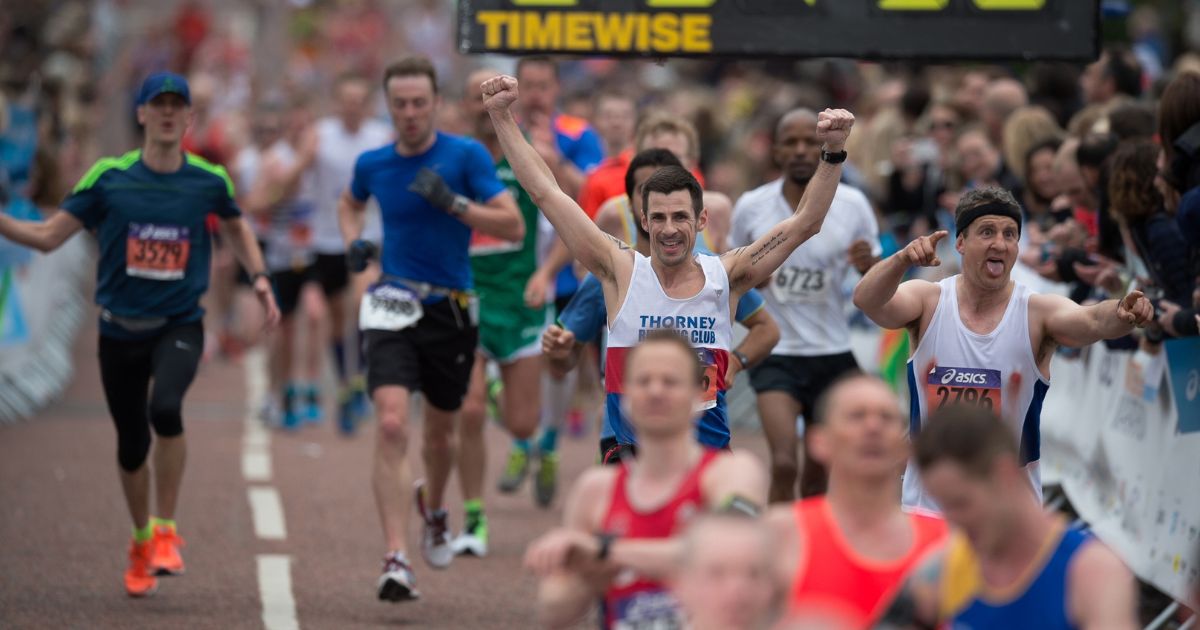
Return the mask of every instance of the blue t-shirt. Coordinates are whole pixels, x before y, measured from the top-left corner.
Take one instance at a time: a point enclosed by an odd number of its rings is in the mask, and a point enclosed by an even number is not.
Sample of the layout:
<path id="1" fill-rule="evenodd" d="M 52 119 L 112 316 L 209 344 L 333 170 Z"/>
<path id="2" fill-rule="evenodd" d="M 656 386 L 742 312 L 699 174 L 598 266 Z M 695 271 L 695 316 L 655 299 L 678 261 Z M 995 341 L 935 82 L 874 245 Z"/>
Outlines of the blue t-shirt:
<path id="1" fill-rule="evenodd" d="M 554 116 L 552 124 L 555 133 L 557 145 L 562 155 L 577 168 L 586 174 L 602 162 L 604 158 L 604 151 L 600 137 L 585 119 L 559 113 Z M 579 283 L 570 265 L 561 270 L 556 280 L 556 296 L 570 296 L 578 289 Z"/>
<path id="2" fill-rule="evenodd" d="M 381 209 L 383 232 L 381 260 L 383 274 L 452 289 L 468 289 L 473 287 L 468 247 L 472 229 L 447 212 L 433 206 L 422 197 L 408 190 L 420 168 L 427 167 L 436 171 L 454 192 L 479 202 L 486 202 L 507 189 L 496 175 L 495 164 L 486 149 L 473 139 L 437 132 L 435 143 L 424 154 L 406 157 L 399 155 L 392 144 L 361 154 L 357 159 L 350 187 L 351 195 L 360 202 L 374 196 Z"/>
<path id="3" fill-rule="evenodd" d="M 234 201 L 234 185 L 223 168 L 187 153 L 182 167 L 174 173 L 155 173 L 142 162 L 140 149 L 118 157 L 106 157 L 93 164 L 61 206 L 95 234 L 100 248 L 95 302 L 116 316 L 133 319 L 167 318 L 176 324 L 200 320 L 204 313 L 199 301 L 208 288 L 212 242 L 205 223 L 209 212 L 226 219 L 242 214 Z M 135 338 L 139 336 L 102 319 L 100 333 L 119 338 Z"/>
<path id="4" fill-rule="evenodd" d="M 601 282 L 589 273 L 581 282 L 578 290 L 558 318 L 558 324 L 563 328 L 572 332 L 579 343 L 602 343 L 603 335 L 607 325 L 607 314 Z M 735 320 L 742 324 L 764 308 L 764 299 L 756 289 L 751 289 L 740 298 L 735 310 Z M 629 423 L 613 415 L 619 413 L 619 404 L 606 404 L 605 420 L 601 429 L 600 439 L 615 437 L 619 427 L 626 427 Z M 726 424 L 724 397 L 723 393 L 718 398 L 718 405 L 705 411 L 704 417 L 697 423 L 701 426 Z M 697 245 L 698 251 L 703 246 Z"/>

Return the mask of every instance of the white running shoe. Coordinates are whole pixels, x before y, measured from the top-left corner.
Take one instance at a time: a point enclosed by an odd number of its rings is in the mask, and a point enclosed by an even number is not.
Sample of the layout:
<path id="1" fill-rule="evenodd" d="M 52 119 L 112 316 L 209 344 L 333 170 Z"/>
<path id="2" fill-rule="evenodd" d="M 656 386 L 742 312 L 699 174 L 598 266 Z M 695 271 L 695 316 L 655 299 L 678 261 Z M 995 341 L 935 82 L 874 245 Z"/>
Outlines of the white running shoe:
<path id="1" fill-rule="evenodd" d="M 415 575 L 403 554 L 395 552 L 385 555 L 383 572 L 377 583 L 377 590 L 378 598 L 383 601 L 399 602 L 419 599 L 420 595 L 415 586 Z"/>
<path id="2" fill-rule="evenodd" d="M 421 545 L 422 555 L 427 564 L 433 568 L 442 569 L 447 568 L 451 563 L 455 555 L 450 539 L 450 534 L 447 522 L 448 516 L 445 510 L 441 509 L 430 512 L 425 504 L 424 480 L 418 480 L 415 484 L 415 498 L 418 511 L 424 522 Z"/>

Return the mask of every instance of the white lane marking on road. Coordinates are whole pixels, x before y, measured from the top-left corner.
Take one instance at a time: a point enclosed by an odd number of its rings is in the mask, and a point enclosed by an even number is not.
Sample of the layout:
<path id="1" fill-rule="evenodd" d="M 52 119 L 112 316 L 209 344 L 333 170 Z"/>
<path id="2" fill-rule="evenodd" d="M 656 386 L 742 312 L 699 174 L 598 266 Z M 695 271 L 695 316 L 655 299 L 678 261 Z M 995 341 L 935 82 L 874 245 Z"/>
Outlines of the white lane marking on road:
<path id="1" fill-rule="evenodd" d="M 271 460 L 269 451 L 263 450 L 253 449 L 246 447 L 243 452 L 241 466 L 242 464 L 242 473 L 245 479 L 250 482 L 266 482 L 270 481 L 271 475 Z"/>
<path id="2" fill-rule="evenodd" d="M 298 630 L 299 626 L 297 616 L 290 575 L 291 557 L 286 555 L 270 554 L 259 554 L 257 558 L 257 575 L 262 606 L 262 620 L 266 630 Z"/>
<path id="3" fill-rule="evenodd" d="M 286 530 L 282 505 L 279 493 L 272 487 L 249 487 L 248 494 L 256 536 L 261 539 L 270 540 L 286 540 Z"/>

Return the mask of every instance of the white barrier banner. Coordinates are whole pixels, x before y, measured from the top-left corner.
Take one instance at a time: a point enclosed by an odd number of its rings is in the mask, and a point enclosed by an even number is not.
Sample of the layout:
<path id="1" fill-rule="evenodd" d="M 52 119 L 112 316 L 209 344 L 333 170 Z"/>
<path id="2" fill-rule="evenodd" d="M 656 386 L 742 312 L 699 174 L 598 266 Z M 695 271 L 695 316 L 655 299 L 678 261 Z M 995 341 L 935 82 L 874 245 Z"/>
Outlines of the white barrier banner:
<path id="1" fill-rule="evenodd" d="M 1095 343 L 1077 359 L 1055 357 L 1052 368 L 1052 384 L 1042 411 L 1042 466 L 1044 483 L 1060 483 L 1077 512 L 1091 527 L 1094 533 L 1117 552 L 1138 576 L 1174 598 L 1196 605 L 1189 584 L 1200 579 L 1196 548 L 1200 543 L 1200 418 L 1194 418 L 1200 381 L 1200 340 L 1182 340 L 1165 343 L 1166 351 L 1153 355 L 1142 352 L 1114 351 Z"/>

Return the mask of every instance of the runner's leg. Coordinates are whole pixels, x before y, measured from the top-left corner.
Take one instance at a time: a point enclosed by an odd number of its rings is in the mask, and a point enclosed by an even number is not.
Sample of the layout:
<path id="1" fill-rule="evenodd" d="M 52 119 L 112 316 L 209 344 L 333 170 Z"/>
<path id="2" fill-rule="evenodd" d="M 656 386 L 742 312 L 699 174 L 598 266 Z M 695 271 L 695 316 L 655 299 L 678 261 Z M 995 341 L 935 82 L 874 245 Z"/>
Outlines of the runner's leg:
<path id="1" fill-rule="evenodd" d="M 462 408 L 457 465 L 462 496 L 465 501 L 482 500 L 482 489 L 486 467 L 486 447 L 484 437 L 484 427 L 486 420 L 486 358 L 482 355 L 477 355 L 475 366 L 472 371 L 471 382 Z"/>
<path id="2" fill-rule="evenodd" d="M 798 469 L 798 441 L 796 431 L 796 419 L 803 407 L 791 394 L 783 391 L 769 390 L 757 394 L 757 404 L 768 443 L 771 461 L 771 476 L 769 499 L 771 503 L 791 501 L 795 498 Z"/>
<path id="3" fill-rule="evenodd" d="M 377 417 L 376 443 L 372 476 L 372 485 L 388 550 L 407 553 L 406 533 L 411 511 L 411 500 L 412 476 L 407 458 L 407 452 L 410 439 L 410 390 L 400 386 L 389 385 L 376 387 L 372 395 Z"/>
<path id="4" fill-rule="evenodd" d="M 106 402 L 117 432 L 117 456 L 121 483 L 130 516 L 136 529 L 148 528 L 149 512 L 150 471 L 145 461 L 152 441 L 147 415 L 148 386 L 151 374 L 148 345 L 144 342 L 124 341 L 101 336 L 99 342 L 99 363 Z"/>
<path id="5" fill-rule="evenodd" d="M 200 323 L 176 327 L 164 333 L 154 348 L 152 361 L 153 377 L 149 407 L 149 415 L 157 440 L 154 449 L 154 472 L 157 517 L 168 520 L 174 520 L 186 456 L 186 445 L 183 432 L 181 411 L 184 397 L 196 374 L 203 349 L 204 334 Z"/>

